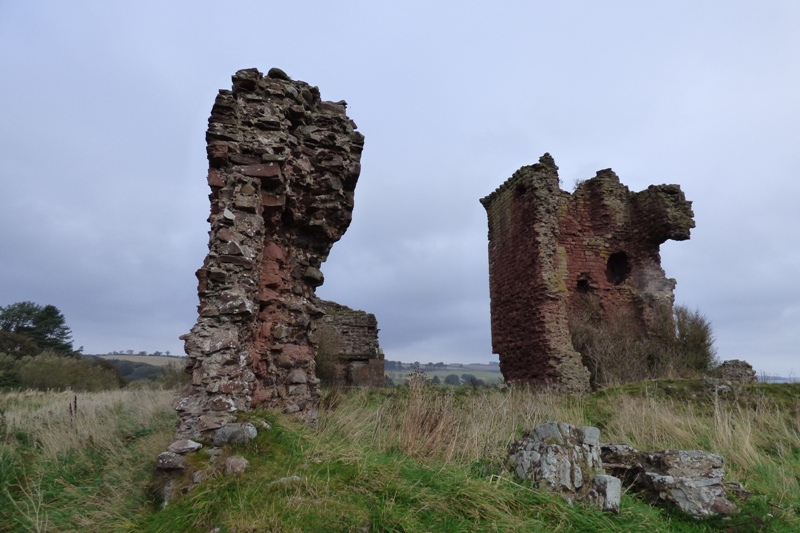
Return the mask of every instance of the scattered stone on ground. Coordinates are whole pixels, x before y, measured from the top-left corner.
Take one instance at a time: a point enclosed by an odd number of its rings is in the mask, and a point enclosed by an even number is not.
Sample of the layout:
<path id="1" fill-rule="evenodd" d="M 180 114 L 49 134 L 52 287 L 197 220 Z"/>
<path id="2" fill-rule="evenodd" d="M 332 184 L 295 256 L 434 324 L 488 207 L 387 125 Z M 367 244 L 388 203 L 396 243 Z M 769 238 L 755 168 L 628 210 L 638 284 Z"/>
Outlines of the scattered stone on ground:
<path id="1" fill-rule="evenodd" d="M 523 432 L 522 438 L 512 443 L 509 447 L 508 464 L 521 479 L 533 481 L 538 487 L 561 494 L 569 499 L 588 501 L 605 510 L 618 512 L 621 493 L 614 484 L 604 480 L 594 481 L 596 474 L 603 473 L 599 444 L 600 430 L 591 426 L 577 427 L 563 423 L 549 422 Z"/>
<path id="2" fill-rule="evenodd" d="M 225 474 L 229 475 L 242 473 L 249 465 L 249 461 L 245 458 L 241 456 L 228 456 L 225 461 Z"/>
<path id="3" fill-rule="evenodd" d="M 185 454 L 197 451 L 201 449 L 203 445 L 197 442 L 193 441 L 189 439 L 179 439 L 174 442 L 169 446 L 167 450 L 174 453 L 181 454 Z"/>
<path id="4" fill-rule="evenodd" d="M 293 476 L 283 477 L 270 483 L 266 486 L 272 486 L 283 485 L 285 486 L 299 484 L 302 480 L 300 476 L 294 475 Z"/>
<path id="5" fill-rule="evenodd" d="M 248 422 L 241 423 L 229 423 L 216 430 L 214 434 L 213 443 L 215 447 L 221 446 L 225 444 L 246 444 L 257 436 L 258 433 L 254 425 Z"/>
<path id="6" fill-rule="evenodd" d="M 687 450 L 639 451 L 628 445 L 610 445 L 603 445 L 601 451 L 604 467 L 613 475 L 622 479 L 624 484 L 641 493 L 651 502 L 661 505 L 669 503 L 675 505 L 682 511 L 692 516 L 702 517 L 720 514 L 730 514 L 736 509 L 735 505 L 727 499 L 724 481 L 724 459 L 720 456 L 705 451 Z"/>
<path id="7" fill-rule="evenodd" d="M 618 512 L 623 485 L 643 494 L 651 502 L 660 505 L 674 505 L 689 516 L 700 517 L 733 513 L 737 507 L 726 498 L 724 479 L 724 459 L 720 456 L 702 451 L 670 450 L 641 452 L 626 444 L 599 444 L 600 431 L 593 427 L 575 427 L 568 424 L 549 422 L 523 432 L 523 437 L 509 445 L 508 466 L 522 479 L 533 481 L 539 488 L 560 494 L 570 500 L 583 501 L 610 512 Z"/>
<path id="8" fill-rule="evenodd" d="M 185 456 L 169 451 L 160 453 L 156 461 L 156 468 L 162 470 L 184 470 L 187 466 L 187 461 Z"/>
<path id="9" fill-rule="evenodd" d="M 586 501 L 604 511 L 616 513 L 619 513 L 622 489 L 621 479 L 608 475 L 597 474 L 592 477 L 592 486 L 586 496 Z"/>

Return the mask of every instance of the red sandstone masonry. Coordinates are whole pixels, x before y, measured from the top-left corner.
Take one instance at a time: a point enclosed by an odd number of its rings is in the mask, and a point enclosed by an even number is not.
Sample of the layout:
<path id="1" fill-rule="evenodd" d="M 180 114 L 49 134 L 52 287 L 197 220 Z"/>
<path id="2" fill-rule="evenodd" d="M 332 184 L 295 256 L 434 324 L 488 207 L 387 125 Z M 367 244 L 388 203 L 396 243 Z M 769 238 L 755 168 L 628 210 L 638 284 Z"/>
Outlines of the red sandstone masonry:
<path id="1" fill-rule="evenodd" d="M 258 405 L 282 409 L 310 422 L 316 419 L 320 385 L 315 373 L 315 345 L 312 339 L 313 320 L 323 317 L 313 290 L 324 282 L 319 266 L 350 224 L 354 191 L 360 172 L 360 160 L 364 139 L 345 112 L 346 103 L 322 102 L 318 89 L 301 81 L 292 81 L 281 71 L 273 68 L 266 77 L 254 68 L 235 73 L 231 90 L 220 90 L 213 107 L 206 136 L 209 165 L 208 179 L 211 202 L 209 252 L 198 274 L 199 318 L 189 334 L 183 336 L 192 377 L 189 389 L 176 401 L 179 437 L 199 438 L 235 419 L 236 413 Z"/>
<path id="2" fill-rule="evenodd" d="M 660 265 L 659 245 L 668 239 L 686 240 L 694 224 L 691 206 L 677 185 L 652 186 L 638 193 L 631 193 L 610 169 L 599 171 L 595 177 L 580 184 L 572 195 L 560 189 L 557 167 L 548 153 L 537 164 L 522 168 L 493 193 L 481 200 L 487 211 L 489 226 L 489 256 L 493 351 L 499 355 L 501 370 L 507 381 L 554 386 L 565 392 L 583 392 L 589 389 L 589 373 L 571 343 L 567 319 L 568 309 L 580 307 L 583 294 L 593 294 L 605 315 L 625 310 L 638 317 L 644 330 L 649 330 L 658 312 L 673 308 L 675 279 L 667 279 Z"/>

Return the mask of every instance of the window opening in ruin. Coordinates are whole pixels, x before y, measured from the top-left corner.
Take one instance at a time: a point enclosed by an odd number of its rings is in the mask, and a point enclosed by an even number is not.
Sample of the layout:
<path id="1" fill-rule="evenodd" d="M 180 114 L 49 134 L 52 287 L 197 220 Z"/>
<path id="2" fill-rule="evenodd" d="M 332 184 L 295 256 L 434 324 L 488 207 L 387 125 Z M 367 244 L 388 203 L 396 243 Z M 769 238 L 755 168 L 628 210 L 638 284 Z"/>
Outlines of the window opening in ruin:
<path id="1" fill-rule="evenodd" d="M 629 277 L 631 270 L 627 254 L 624 252 L 616 252 L 609 257 L 607 264 L 606 274 L 609 282 L 615 285 L 620 285 Z"/>
<path id="2" fill-rule="evenodd" d="M 589 294 L 593 289 L 591 285 L 591 277 L 590 273 L 586 272 L 581 272 L 577 278 L 576 292 L 580 294 Z"/>

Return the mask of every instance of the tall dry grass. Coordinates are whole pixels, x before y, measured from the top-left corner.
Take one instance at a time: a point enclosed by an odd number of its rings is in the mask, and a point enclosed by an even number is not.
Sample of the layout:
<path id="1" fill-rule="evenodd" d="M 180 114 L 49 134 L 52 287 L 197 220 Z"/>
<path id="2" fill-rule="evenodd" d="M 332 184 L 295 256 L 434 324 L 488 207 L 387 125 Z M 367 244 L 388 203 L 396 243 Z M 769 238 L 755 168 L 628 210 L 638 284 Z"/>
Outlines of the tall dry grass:
<path id="1" fill-rule="evenodd" d="M 321 453 L 359 455 L 363 451 L 405 454 L 424 461 L 433 460 L 467 466 L 479 461 L 501 470 L 509 443 L 520 437 L 522 430 L 549 421 L 600 426 L 603 441 L 630 444 L 640 449 L 700 449 L 722 455 L 726 462 L 727 479 L 738 480 L 759 491 L 776 494 L 780 500 L 800 501 L 800 462 L 797 456 L 800 445 L 800 422 L 791 423 L 797 415 L 765 400 L 749 406 L 714 398 L 694 404 L 662 398 L 647 394 L 580 397 L 564 396 L 521 388 L 468 390 L 434 386 L 422 380 L 412 380 L 408 387 L 380 392 L 361 390 L 329 392 L 338 397 L 331 408 L 321 413 L 319 427 L 323 442 L 346 442 L 351 450 L 316 450 Z"/>
<path id="2" fill-rule="evenodd" d="M 28 446 L 37 450 L 45 460 L 54 461 L 67 454 L 81 451 L 89 447 L 102 452 L 112 452 L 123 444 L 129 431 L 153 425 L 156 419 L 171 411 L 171 402 L 175 394 L 173 390 L 148 389 L 143 388 L 117 390 L 89 393 L 24 391 L 0 395 L 0 408 L 3 412 L 3 423 L 0 427 L 0 442 L 10 443 L 22 439 L 27 440 Z"/>
<path id="3" fill-rule="evenodd" d="M 320 432 L 334 434 L 342 441 L 351 442 L 355 446 L 369 446 L 380 452 L 397 452 L 417 458 L 426 458 L 466 464 L 486 458 L 500 458 L 508 443 L 517 438 L 521 430 L 549 420 L 557 420 L 579 425 L 585 424 L 581 398 L 561 396 L 544 392 L 538 393 L 522 388 L 495 388 L 467 389 L 433 385 L 426 381 L 412 379 L 408 387 L 390 389 L 385 393 L 362 390 L 350 390 L 346 394 L 335 388 L 329 393 L 340 396 L 333 408 L 322 413 L 319 422 Z"/>

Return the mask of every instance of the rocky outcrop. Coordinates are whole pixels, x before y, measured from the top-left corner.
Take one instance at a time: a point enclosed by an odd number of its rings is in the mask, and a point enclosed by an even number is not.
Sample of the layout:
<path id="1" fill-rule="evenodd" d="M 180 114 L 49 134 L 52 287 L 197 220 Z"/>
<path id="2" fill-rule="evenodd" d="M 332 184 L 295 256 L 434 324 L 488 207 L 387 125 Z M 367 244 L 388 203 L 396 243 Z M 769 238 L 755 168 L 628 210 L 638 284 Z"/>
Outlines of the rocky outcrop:
<path id="1" fill-rule="evenodd" d="M 315 300 L 314 289 L 323 283 L 322 262 L 350 224 L 364 138 L 346 114 L 346 103 L 322 101 L 318 88 L 290 78 L 277 68 L 265 75 L 255 69 L 239 70 L 232 78 L 232 90 L 221 90 L 215 100 L 206 134 L 211 208 L 209 253 L 198 272 L 199 317 L 191 332 L 183 336 L 191 375 L 191 386 L 175 403 L 180 416 L 177 435 L 182 438 L 208 438 L 218 429 L 235 421 L 236 413 L 260 405 L 296 414 L 306 421 L 316 420 L 320 382 L 315 373 L 315 345 L 311 335 L 313 321 L 325 315 Z"/>
<path id="2" fill-rule="evenodd" d="M 328 364 L 329 378 L 334 384 L 348 386 L 365 386 L 380 387 L 384 385 L 384 356 L 379 344 L 377 321 L 375 315 L 341 305 L 334 302 L 321 300 L 318 305 L 325 313 L 315 324 L 315 337 L 319 346 L 318 365 Z M 324 363 L 322 358 L 328 358 Z"/>
<path id="3" fill-rule="evenodd" d="M 548 153 L 536 164 L 522 168 L 494 192 L 481 200 L 487 212 L 489 227 L 489 261 L 493 351 L 499 355 L 501 369 L 506 381 L 554 387 L 564 392 L 584 392 L 589 389 L 590 377 L 571 341 L 568 323 L 568 311 L 581 307 L 589 295 L 603 315 L 626 312 L 634 316 L 645 334 L 654 327 L 660 316 L 671 318 L 675 280 L 667 278 L 660 264 L 659 246 L 668 239 L 686 240 L 694 224 L 691 206 L 678 185 L 657 185 L 637 193 L 631 192 L 610 169 L 598 171 L 595 177 L 580 183 L 571 195 L 559 187 L 558 168 Z"/>
<path id="4" fill-rule="evenodd" d="M 688 515 L 699 517 L 733 513 L 737 507 L 726 498 L 724 479 L 724 459 L 720 456 L 702 451 L 670 450 L 641 452 L 628 445 L 600 444 L 600 430 L 592 426 L 578 427 L 563 423 L 549 422 L 523 432 L 523 437 L 509 445 L 508 466 L 520 479 L 532 481 L 538 488 L 560 494 L 569 500 L 582 501 L 612 512 L 619 512 L 622 487 L 642 493 L 647 500 L 658 505 L 673 505 Z"/>

